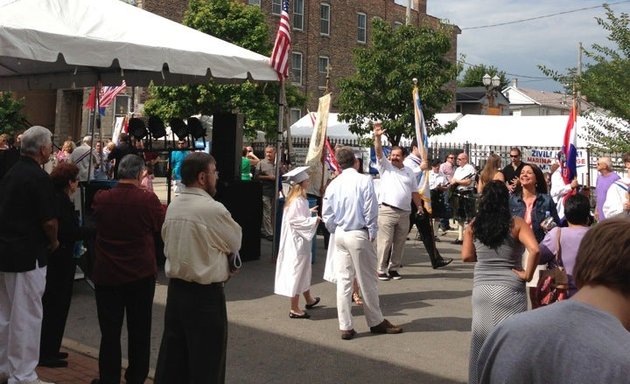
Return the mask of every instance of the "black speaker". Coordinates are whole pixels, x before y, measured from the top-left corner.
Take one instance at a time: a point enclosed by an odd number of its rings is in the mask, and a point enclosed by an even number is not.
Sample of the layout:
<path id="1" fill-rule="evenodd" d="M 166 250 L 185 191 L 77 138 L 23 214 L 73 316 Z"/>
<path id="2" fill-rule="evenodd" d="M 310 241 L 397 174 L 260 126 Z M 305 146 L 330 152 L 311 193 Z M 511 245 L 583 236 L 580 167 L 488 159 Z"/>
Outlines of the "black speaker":
<path id="1" fill-rule="evenodd" d="M 211 153 L 217 161 L 217 168 L 220 174 L 219 177 L 220 181 L 227 182 L 235 180 L 240 180 L 240 171 L 242 151 L 242 136 L 243 116 L 241 115 L 226 113 L 215 113 L 213 116 L 213 125 Z"/>
<path id="2" fill-rule="evenodd" d="M 261 254 L 260 245 L 261 240 L 260 235 L 260 231 L 262 219 L 262 187 L 260 183 L 256 181 L 248 181 L 234 180 L 226 183 L 224 182 L 218 184 L 216 199 L 226 206 L 232 217 L 242 227 L 242 240 L 240 254 L 243 261 L 258 260 Z"/>

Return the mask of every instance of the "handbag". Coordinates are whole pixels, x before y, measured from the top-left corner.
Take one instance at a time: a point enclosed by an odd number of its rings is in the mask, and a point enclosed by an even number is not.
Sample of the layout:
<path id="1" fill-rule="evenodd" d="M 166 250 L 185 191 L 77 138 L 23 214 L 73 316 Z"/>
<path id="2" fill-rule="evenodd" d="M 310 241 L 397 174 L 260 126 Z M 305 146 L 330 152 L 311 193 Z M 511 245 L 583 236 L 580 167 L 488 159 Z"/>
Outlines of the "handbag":
<path id="1" fill-rule="evenodd" d="M 555 265 L 551 268 L 539 271 L 539 279 L 536 289 L 535 298 L 539 306 L 544 306 L 567 299 L 568 285 L 568 276 L 562 262 L 560 241 L 561 235 L 561 229 L 559 228 L 557 232 L 557 245 L 555 255 Z"/>

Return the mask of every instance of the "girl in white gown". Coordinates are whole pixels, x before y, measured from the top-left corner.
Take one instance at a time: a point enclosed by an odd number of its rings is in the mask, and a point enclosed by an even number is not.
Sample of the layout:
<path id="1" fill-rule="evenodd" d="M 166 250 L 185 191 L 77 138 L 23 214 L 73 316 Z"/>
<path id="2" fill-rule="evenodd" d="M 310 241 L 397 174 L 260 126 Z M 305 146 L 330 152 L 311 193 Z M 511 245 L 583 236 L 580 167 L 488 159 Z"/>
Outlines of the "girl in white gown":
<path id="1" fill-rule="evenodd" d="M 290 307 L 289 318 L 306 319 L 311 316 L 299 307 L 299 295 L 303 294 L 306 301 L 306 308 L 311 309 L 319 303 L 320 298 L 311 296 L 310 290 L 312 269 L 311 264 L 311 243 L 316 231 L 320 218 L 312 216 L 312 212 L 317 212 L 317 207 L 309 209 L 306 194 L 309 183 L 308 167 L 298 167 L 283 176 L 289 180 L 291 186 L 284 207 L 281 230 L 278 256 L 276 264 L 275 285 L 274 293 L 276 294 L 290 297 Z"/>

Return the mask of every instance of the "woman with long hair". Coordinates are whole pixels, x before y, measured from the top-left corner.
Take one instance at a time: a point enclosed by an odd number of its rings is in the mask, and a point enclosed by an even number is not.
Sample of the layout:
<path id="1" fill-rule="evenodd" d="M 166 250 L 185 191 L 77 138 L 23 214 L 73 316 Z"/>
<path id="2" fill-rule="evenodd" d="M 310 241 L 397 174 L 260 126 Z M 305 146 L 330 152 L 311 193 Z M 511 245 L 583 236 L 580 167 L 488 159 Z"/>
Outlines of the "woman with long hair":
<path id="1" fill-rule="evenodd" d="M 61 345 L 71 300 L 76 265 L 74 256 L 75 242 L 85 236 L 85 232 L 79 225 L 79 220 L 70 196 L 76 192 L 79 182 L 78 177 L 79 169 L 74 163 L 59 163 L 53 170 L 50 176 L 55 188 L 56 215 L 58 220 L 58 238 L 60 245 L 48 258 L 45 292 L 42 298 L 43 308 L 43 315 L 41 332 L 39 365 L 49 367 L 67 367 L 67 353 L 60 352 Z"/>
<path id="2" fill-rule="evenodd" d="M 488 158 L 484 167 L 480 174 L 480 176 L 477 185 L 477 193 L 481 194 L 485 185 L 489 182 L 493 180 L 499 180 L 505 182 L 505 178 L 501 169 L 501 159 L 496 153 L 491 153 Z"/>
<path id="3" fill-rule="evenodd" d="M 274 293 L 290 297 L 290 308 L 289 317 L 293 319 L 308 319 L 311 315 L 299 308 L 299 295 L 303 294 L 306 301 L 306 308 L 311 309 L 319 303 L 320 298 L 311 296 L 310 290 L 312 270 L 311 265 L 311 243 L 316 231 L 320 218 L 311 214 L 317 212 L 317 207 L 309 209 L 306 194 L 310 181 L 307 171 L 309 167 L 300 167 L 288 172 L 285 176 L 291 184 L 285 203 L 282 221 L 278 255 L 276 265 L 275 284 Z"/>
<path id="4" fill-rule="evenodd" d="M 515 189 L 515 193 L 510 196 L 509 204 L 512 215 L 522 217 L 533 231 L 537 242 L 541 242 L 545 236 L 546 230 L 541 225 L 546 218 L 550 216 L 555 224 L 559 226 L 560 220 L 557 213 L 556 206 L 548 192 L 547 183 L 541 170 L 535 164 L 525 164 L 523 167 L 519 176 L 519 186 Z M 538 267 L 532 280 L 528 282 L 527 286 L 529 290 L 531 304 L 533 308 L 537 308 L 538 305 L 535 299 L 536 286 L 538 281 L 539 272 L 543 267 Z"/>
<path id="5" fill-rule="evenodd" d="M 480 198 L 477 215 L 466 228 L 461 253 L 463 262 L 478 262 L 475 266 L 472 296 L 472 333 L 469 370 L 469 383 L 475 383 L 477 378 L 476 363 L 479 352 L 486 338 L 495 326 L 510 316 L 527 310 L 527 297 L 524 283 L 532 279 L 539 257 L 538 244 L 531 229 L 522 218 L 512 215 L 508 206 L 509 192 L 503 181 L 490 181 L 485 187 Z M 524 248 L 530 253 L 525 266 L 520 265 Z"/>

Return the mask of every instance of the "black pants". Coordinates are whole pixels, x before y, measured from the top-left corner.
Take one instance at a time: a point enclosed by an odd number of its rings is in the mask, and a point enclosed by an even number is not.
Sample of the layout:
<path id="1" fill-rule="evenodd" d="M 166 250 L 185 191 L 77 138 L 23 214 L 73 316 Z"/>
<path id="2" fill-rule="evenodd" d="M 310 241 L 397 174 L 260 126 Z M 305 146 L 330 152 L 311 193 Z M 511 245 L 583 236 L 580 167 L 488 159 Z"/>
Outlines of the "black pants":
<path id="1" fill-rule="evenodd" d="M 164 330 L 157 364 L 155 380 L 155 384 L 202 384 L 225 383 L 227 336 L 227 315 L 223 284 L 202 285 L 177 279 L 170 279 L 165 314 Z"/>
<path id="2" fill-rule="evenodd" d="M 50 257 L 47 265 L 46 286 L 44 294 L 42 298 L 43 310 L 43 314 L 40 345 L 40 360 L 55 359 L 60 349 L 64 332 L 71 301 L 76 264 L 75 260 L 72 256 L 73 248 L 67 248 L 67 245 L 63 245 L 63 249 L 61 248 Z"/>
<path id="3" fill-rule="evenodd" d="M 99 372 L 101 384 L 119 384 L 121 369 L 121 334 L 123 319 L 126 312 L 128 340 L 128 357 L 129 365 L 126 370 L 125 379 L 128 384 L 137 384 L 144 383 L 149 371 L 152 306 L 155 289 L 155 277 L 150 277 L 117 286 L 107 286 L 97 285 L 95 289 L 98 317 L 101 333 L 101 340 L 99 354 Z"/>
<path id="4" fill-rule="evenodd" d="M 411 222 L 416 225 L 418 230 L 422 237 L 422 241 L 428 254 L 433 267 L 437 266 L 437 263 L 443 259 L 438 250 L 435 243 L 435 240 L 430 217 L 426 212 L 421 215 L 417 214 L 417 207 L 412 201 Z"/>

